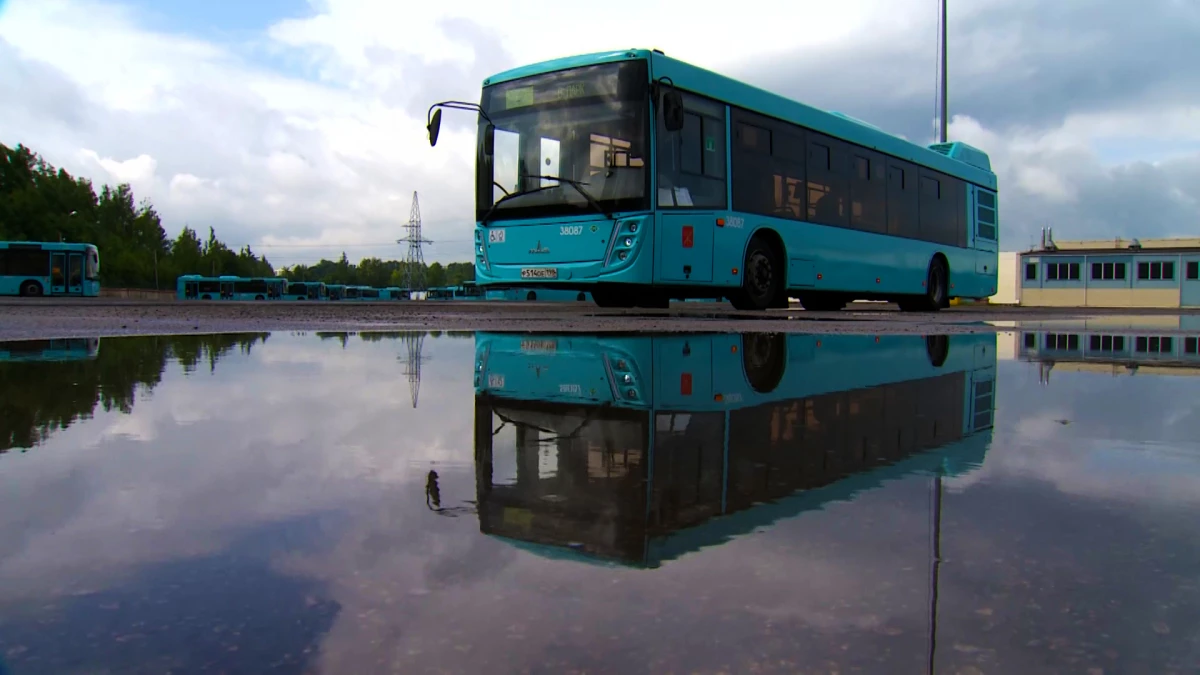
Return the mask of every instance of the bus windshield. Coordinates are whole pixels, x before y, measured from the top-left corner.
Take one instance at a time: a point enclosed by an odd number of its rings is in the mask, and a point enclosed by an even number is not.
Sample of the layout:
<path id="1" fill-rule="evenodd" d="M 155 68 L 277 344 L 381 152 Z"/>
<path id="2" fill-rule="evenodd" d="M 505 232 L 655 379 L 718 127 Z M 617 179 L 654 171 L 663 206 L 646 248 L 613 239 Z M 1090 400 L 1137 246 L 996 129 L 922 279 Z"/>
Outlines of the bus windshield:
<path id="1" fill-rule="evenodd" d="M 592 210 L 597 202 L 607 212 L 648 209 L 648 78 L 646 61 L 632 61 L 577 68 L 524 78 L 487 87 L 483 91 L 482 108 L 495 127 L 493 155 L 487 158 L 482 151 L 487 122 L 481 115 L 479 137 L 481 161 L 477 162 L 477 221 L 579 214 Z"/>

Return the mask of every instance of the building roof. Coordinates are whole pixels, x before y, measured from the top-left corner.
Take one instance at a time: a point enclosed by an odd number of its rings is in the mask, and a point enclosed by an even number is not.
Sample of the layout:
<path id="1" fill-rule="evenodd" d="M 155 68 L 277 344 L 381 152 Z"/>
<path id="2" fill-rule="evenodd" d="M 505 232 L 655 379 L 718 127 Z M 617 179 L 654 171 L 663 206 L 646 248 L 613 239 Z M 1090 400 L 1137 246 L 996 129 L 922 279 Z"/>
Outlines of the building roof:
<path id="1" fill-rule="evenodd" d="M 1044 248 L 1038 247 L 1022 252 L 1022 255 L 1078 253 L 1129 253 L 1166 251 L 1177 252 L 1200 251 L 1200 237 L 1190 237 L 1147 239 L 1117 237 L 1109 239 L 1052 241 L 1050 246 Z"/>

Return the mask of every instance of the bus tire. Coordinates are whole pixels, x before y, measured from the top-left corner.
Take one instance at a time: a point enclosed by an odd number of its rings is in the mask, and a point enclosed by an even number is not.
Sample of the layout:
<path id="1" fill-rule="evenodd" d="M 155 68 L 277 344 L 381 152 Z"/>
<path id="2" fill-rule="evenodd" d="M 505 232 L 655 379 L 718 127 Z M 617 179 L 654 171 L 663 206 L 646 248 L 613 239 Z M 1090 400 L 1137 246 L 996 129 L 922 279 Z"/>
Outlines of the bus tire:
<path id="1" fill-rule="evenodd" d="M 787 363 L 786 344 L 786 336 L 781 333 L 742 333 L 742 364 L 747 381 L 755 392 L 765 394 L 774 391 L 783 378 Z"/>
<path id="2" fill-rule="evenodd" d="M 587 298 L 586 299 L 586 295 L 584 292 L 580 292 L 577 296 L 577 301 L 580 302 L 585 302 Z"/>
<path id="3" fill-rule="evenodd" d="M 766 310 L 786 303 L 785 288 L 785 270 L 783 264 L 783 257 L 769 239 L 761 234 L 754 234 L 747 248 L 742 269 L 742 287 L 729 296 L 730 303 L 738 310 Z"/>
<path id="4" fill-rule="evenodd" d="M 263 300 L 265 300 L 265 296 L 261 295 L 256 295 L 255 298 L 256 301 Z"/>
<path id="5" fill-rule="evenodd" d="M 932 366 L 936 368 L 941 368 L 945 363 L 948 357 L 949 345 L 949 339 L 947 335 L 942 334 L 940 335 L 930 335 L 925 338 L 928 357 Z"/>
<path id="6" fill-rule="evenodd" d="M 536 301 L 537 295 L 535 291 L 528 291 L 526 295 L 526 301 Z"/>
<path id="7" fill-rule="evenodd" d="M 40 297 L 43 293 L 43 289 L 40 283 L 32 280 L 29 280 L 22 283 L 19 288 L 19 295 L 27 297 Z"/>
<path id="8" fill-rule="evenodd" d="M 926 290 L 922 295 L 903 299 L 898 302 L 901 311 L 920 311 L 935 312 L 949 305 L 948 283 L 949 275 L 947 266 L 942 256 L 938 255 L 931 260 L 927 273 Z"/>

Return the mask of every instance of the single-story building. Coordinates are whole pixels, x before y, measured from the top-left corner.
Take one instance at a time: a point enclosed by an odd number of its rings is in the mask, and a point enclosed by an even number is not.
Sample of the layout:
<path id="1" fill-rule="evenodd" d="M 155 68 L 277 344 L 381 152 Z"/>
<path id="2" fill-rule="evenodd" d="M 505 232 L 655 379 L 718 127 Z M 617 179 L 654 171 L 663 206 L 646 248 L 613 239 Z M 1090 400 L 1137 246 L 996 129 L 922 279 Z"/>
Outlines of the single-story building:
<path id="1" fill-rule="evenodd" d="M 1056 307 L 1170 308 L 1200 307 L 1200 238 L 1083 240 L 1055 242 L 1048 230 L 1040 247 L 1018 254 L 1016 301 L 1023 306 Z"/>

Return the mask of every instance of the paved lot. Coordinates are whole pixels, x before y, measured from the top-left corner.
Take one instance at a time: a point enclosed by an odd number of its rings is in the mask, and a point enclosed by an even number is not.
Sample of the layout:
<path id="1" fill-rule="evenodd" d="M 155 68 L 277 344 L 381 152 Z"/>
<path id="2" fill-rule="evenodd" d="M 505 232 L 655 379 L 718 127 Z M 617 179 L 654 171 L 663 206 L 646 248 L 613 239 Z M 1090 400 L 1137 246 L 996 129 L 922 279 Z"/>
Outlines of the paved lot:
<path id="1" fill-rule="evenodd" d="M 748 331 L 894 333 L 949 333 L 990 331 L 1011 321 L 1053 321 L 1130 313 L 1099 310 L 1044 310 L 982 306 L 953 308 L 937 313 L 902 313 L 889 305 L 862 302 L 840 312 L 810 312 L 799 309 L 741 313 L 724 304 L 678 303 L 668 310 L 602 310 L 588 303 L 462 302 L 317 303 L 245 302 L 182 303 L 93 299 L 13 299 L 0 300 L 0 340 L 37 338 L 279 330 L 354 330 L 389 329 L 494 330 L 590 332 L 635 331 Z M 1155 314 L 1168 315 L 1174 312 L 1137 311 L 1138 315 Z"/>

